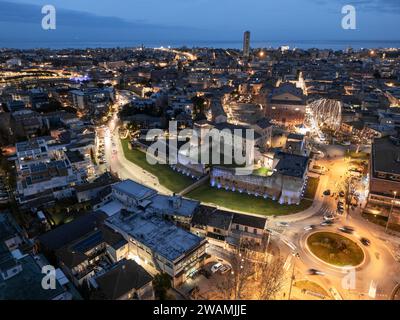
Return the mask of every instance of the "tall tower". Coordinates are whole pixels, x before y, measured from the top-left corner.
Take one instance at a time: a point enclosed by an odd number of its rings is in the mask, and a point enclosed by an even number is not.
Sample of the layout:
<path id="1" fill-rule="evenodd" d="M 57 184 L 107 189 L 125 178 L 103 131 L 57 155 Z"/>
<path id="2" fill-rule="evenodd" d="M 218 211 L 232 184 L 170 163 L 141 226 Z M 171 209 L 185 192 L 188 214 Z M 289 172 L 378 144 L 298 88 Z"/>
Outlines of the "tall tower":
<path id="1" fill-rule="evenodd" d="M 245 33 L 244 31 L 243 48 L 243 57 L 245 58 L 249 58 L 250 54 L 250 31 L 246 31 Z"/>

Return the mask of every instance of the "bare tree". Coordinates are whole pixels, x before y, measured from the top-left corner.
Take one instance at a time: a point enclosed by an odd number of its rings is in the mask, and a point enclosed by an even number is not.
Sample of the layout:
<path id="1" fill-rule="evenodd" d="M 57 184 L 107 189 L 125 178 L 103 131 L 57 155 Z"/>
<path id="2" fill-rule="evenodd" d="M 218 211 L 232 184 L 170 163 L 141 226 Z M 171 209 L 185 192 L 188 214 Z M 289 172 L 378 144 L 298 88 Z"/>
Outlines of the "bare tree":
<path id="1" fill-rule="evenodd" d="M 255 251 L 253 246 L 246 245 L 241 244 L 233 254 L 231 261 L 232 268 L 231 273 L 220 277 L 217 281 L 216 285 L 217 291 L 215 295 L 217 299 L 232 300 L 269 300 L 274 299 L 276 295 L 280 290 L 282 286 L 284 277 L 283 261 L 280 257 L 274 258 L 268 255 L 264 249 L 263 252 Z"/>
<path id="2" fill-rule="evenodd" d="M 249 280 L 254 274 L 254 264 L 251 260 L 249 254 L 249 250 L 240 247 L 233 253 L 231 261 L 230 259 L 232 268 L 229 274 L 224 275 L 220 277 L 216 284 L 217 290 L 218 290 L 217 295 L 226 300 L 235 300 L 246 299 L 245 293 L 248 289 Z"/>
<path id="3" fill-rule="evenodd" d="M 254 291 L 255 299 L 260 300 L 273 300 L 282 288 L 285 273 L 283 267 L 284 265 L 282 257 L 276 257 L 278 258 L 266 259 L 257 264 L 257 270 L 254 282 L 256 285 L 257 290 Z"/>

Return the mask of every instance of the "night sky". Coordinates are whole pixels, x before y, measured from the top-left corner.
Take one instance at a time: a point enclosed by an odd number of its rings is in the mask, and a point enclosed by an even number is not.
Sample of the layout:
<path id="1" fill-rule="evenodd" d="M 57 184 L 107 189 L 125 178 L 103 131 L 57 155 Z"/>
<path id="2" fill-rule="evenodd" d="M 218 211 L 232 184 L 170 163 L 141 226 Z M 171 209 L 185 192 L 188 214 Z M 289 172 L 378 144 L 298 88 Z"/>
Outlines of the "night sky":
<path id="1" fill-rule="evenodd" d="M 400 20 L 400 0 L 253 0 L 240 1 L 236 0 L 58 0 L 24 0 L 4 1 L 0 0 L 0 45 L 11 41 L 17 43 L 47 41 L 145 41 L 241 41 L 244 30 L 252 30 L 252 41 L 327 40 L 399 40 Z M 57 9 L 57 30 L 45 31 L 41 29 L 41 6 L 52 3 Z M 357 10 L 357 30 L 342 30 L 341 25 L 342 14 L 341 9 L 344 4 L 353 4 Z"/>

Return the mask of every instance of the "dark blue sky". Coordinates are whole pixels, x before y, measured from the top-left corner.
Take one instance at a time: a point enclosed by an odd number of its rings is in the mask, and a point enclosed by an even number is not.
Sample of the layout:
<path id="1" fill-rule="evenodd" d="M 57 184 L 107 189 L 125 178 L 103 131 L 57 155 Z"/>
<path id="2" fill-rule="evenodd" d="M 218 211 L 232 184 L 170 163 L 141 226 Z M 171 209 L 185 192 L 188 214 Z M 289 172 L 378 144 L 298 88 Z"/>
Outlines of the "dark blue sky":
<path id="1" fill-rule="evenodd" d="M 0 0 L 0 47 L 11 42 L 20 43 L 80 41 L 135 41 L 139 42 L 164 41 L 186 42 L 197 41 L 240 41 L 244 30 L 252 30 L 252 40 L 265 41 L 272 40 L 279 41 L 302 40 L 399 40 L 400 20 L 400 0 L 228 0 L 44 0 L 14 0 L 4 1 Z M 41 6 L 52 3 L 57 9 L 57 31 L 42 31 L 41 26 Z M 357 30 L 342 30 L 341 25 L 341 7 L 346 4 L 353 4 L 357 10 Z"/>

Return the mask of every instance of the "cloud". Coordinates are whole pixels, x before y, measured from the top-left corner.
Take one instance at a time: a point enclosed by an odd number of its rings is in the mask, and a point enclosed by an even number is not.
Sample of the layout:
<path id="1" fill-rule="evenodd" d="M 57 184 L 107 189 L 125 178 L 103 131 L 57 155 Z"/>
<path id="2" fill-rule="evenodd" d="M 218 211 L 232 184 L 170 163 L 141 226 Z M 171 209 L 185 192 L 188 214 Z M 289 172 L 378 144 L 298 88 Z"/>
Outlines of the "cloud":
<path id="1" fill-rule="evenodd" d="M 84 27 L 104 27 L 102 28 L 112 27 L 116 28 L 121 27 L 134 27 L 136 26 L 152 28 L 159 28 L 165 26 L 150 24 L 146 24 L 141 21 L 129 21 L 116 17 L 100 16 L 85 12 L 57 8 L 57 24 L 63 26 L 76 27 L 78 23 Z M 15 3 L 7 1 L 0 1 L 0 13 L 1 11 L 0 20 L 2 22 L 12 22 L 35 23 L 40 23 L 43 16 L 41 12 L 41 6 L 29 4 Z"/>
<path id="2" fill-rule="evenodd" d="M 82 41 L 140 41 L 144 39 L 149 41 L 160 40 L 174 40 L 173 37 L 189 37 L 190 35 L 199 31 L 194 28 L 183 28 L 179 26 L 168 26 L 146 23 L 142 21 L 128 21 L 121 18 L 115 17 L 100 16 L 85 12 L 57 8 L 56 24 L 56 30 L 43 30 L 40 25 L 44 16 L 41 12 L 41 6 L 31 4 L 19 3 L 15 3 L 0 0 L 0 40 L 15 41 L 19 41 L 24 40 L 32 42 L 37 41 L 73 41 L 78 39 Z"/>
<path id="3" fill-rule="evenodd" d="M 383 13 L 400 14 L 400 0 L 332 0 L 311 0 L 318 4 L 325 5 L 331 5 L 332 3 L 336 3 L 342 6 L 347 5 L 352 5 L 358 10 L 369 12 Z"/>

